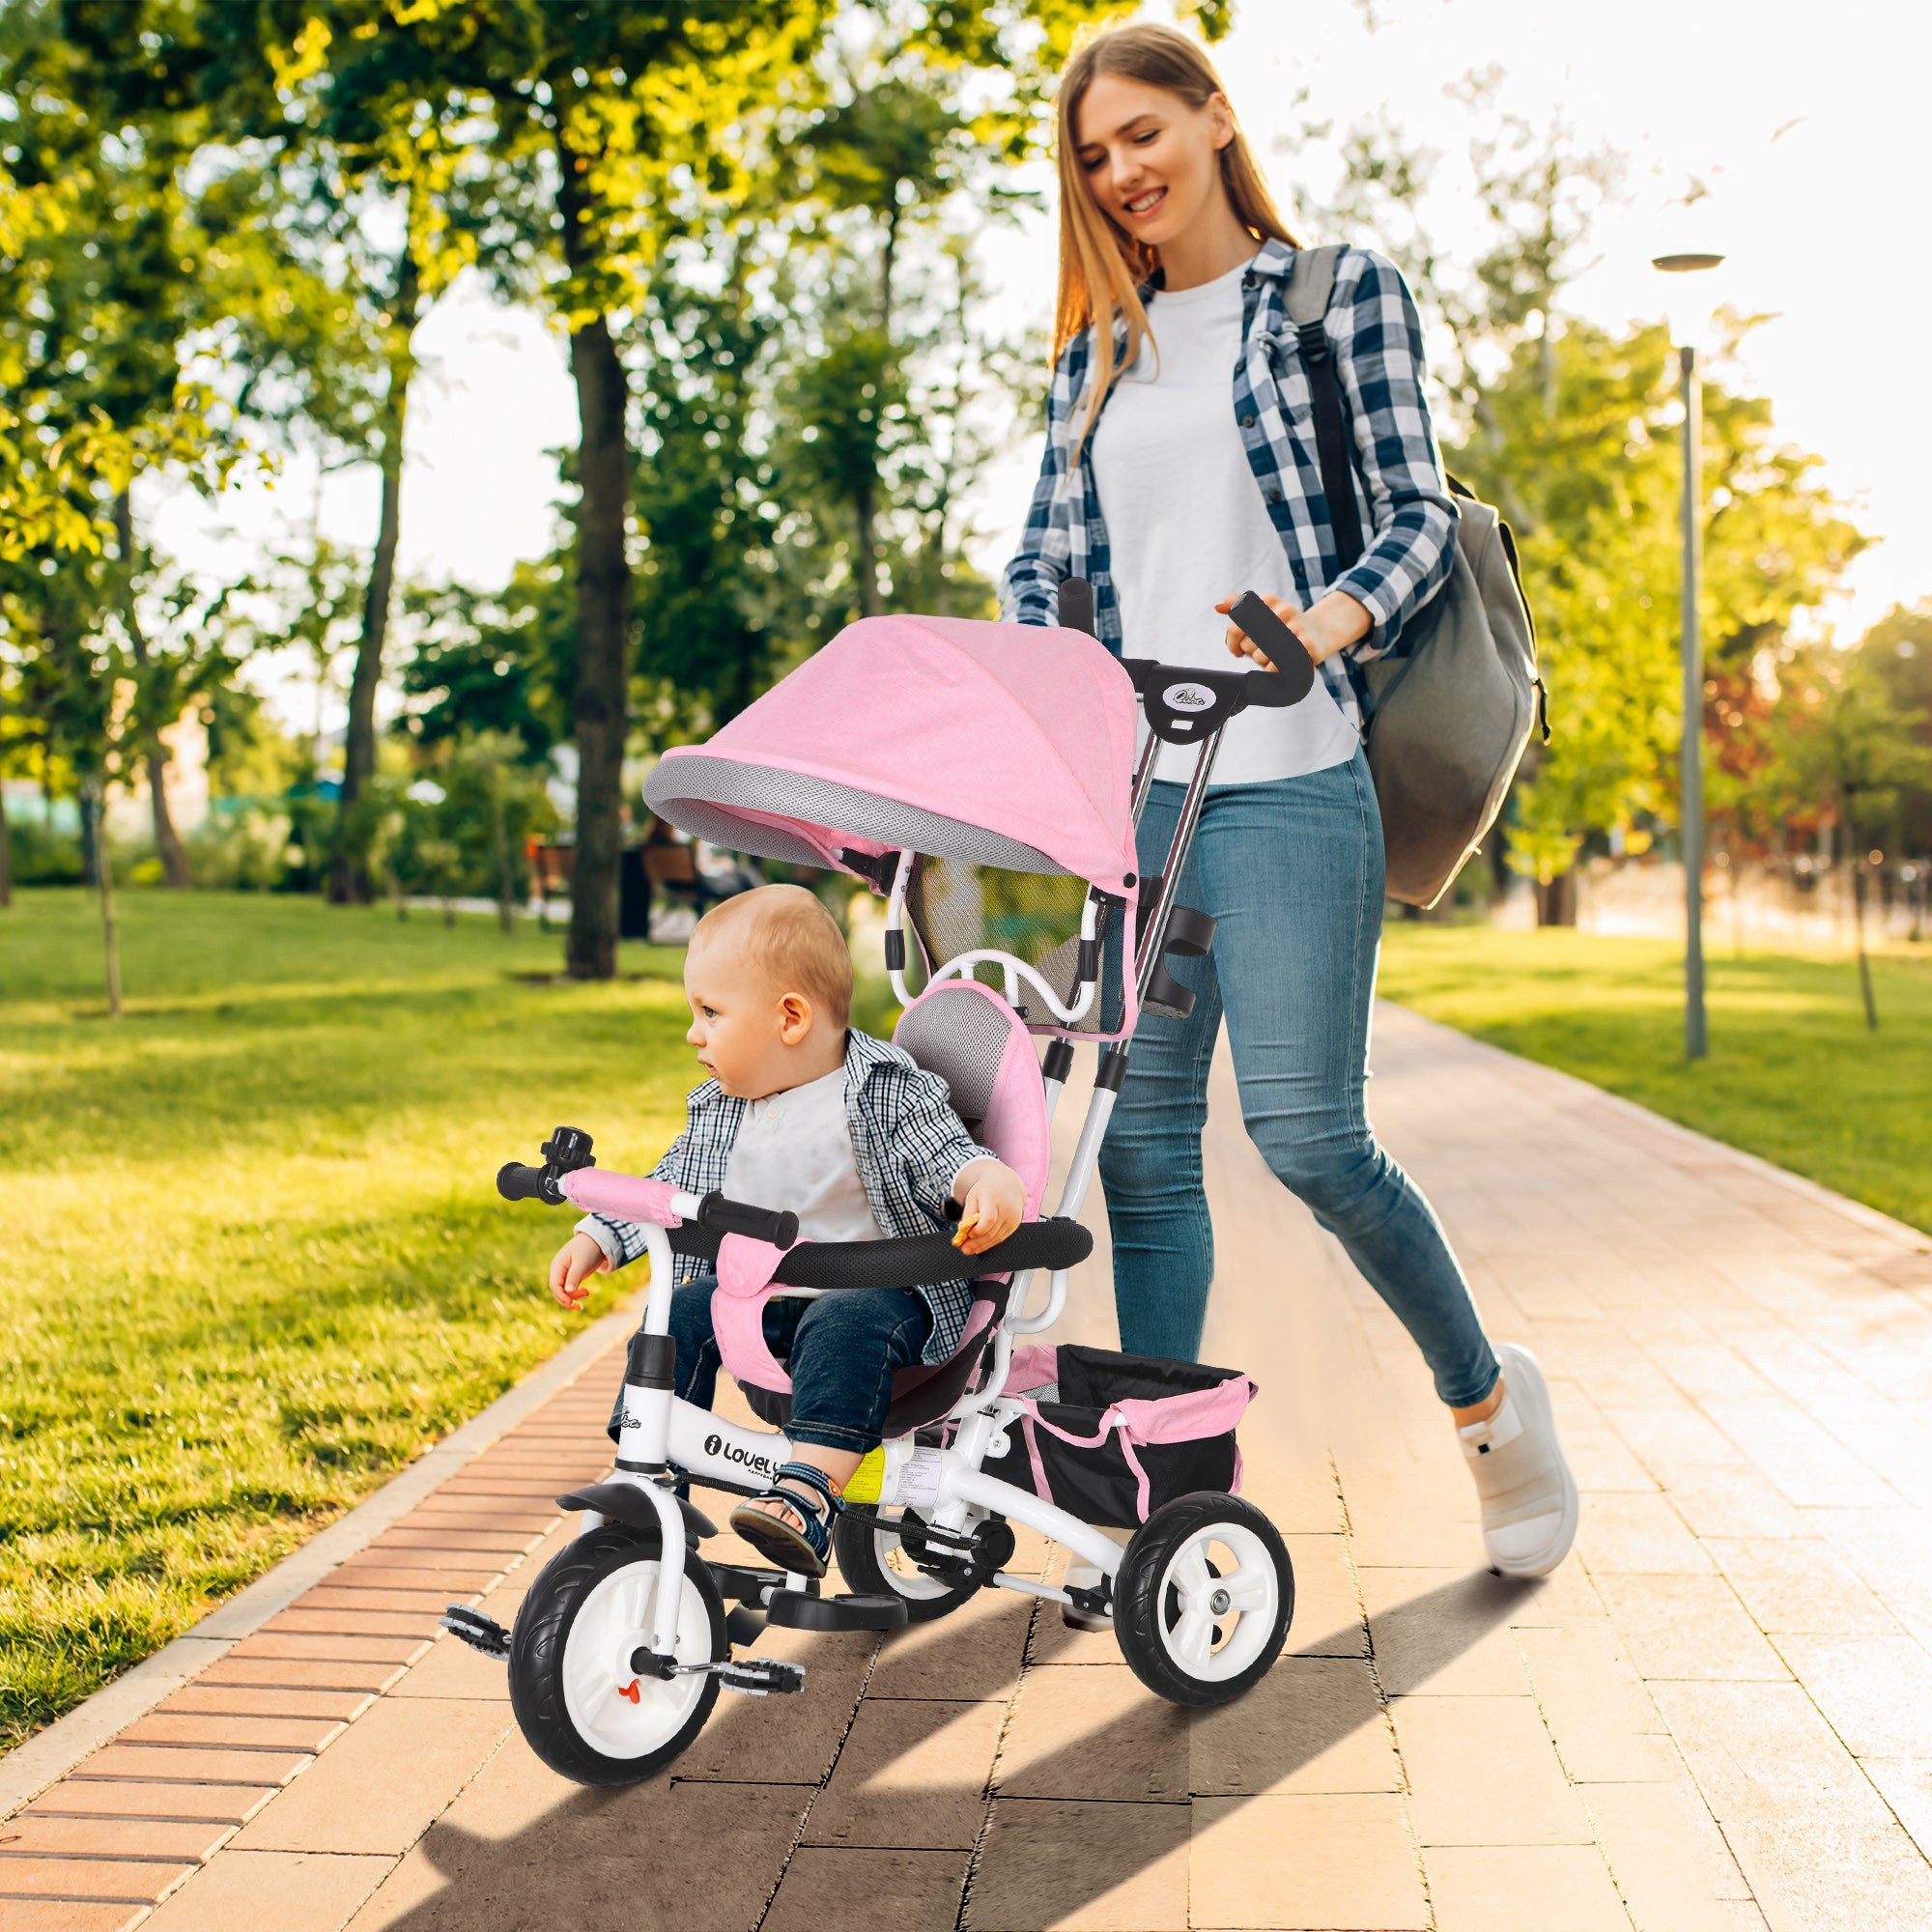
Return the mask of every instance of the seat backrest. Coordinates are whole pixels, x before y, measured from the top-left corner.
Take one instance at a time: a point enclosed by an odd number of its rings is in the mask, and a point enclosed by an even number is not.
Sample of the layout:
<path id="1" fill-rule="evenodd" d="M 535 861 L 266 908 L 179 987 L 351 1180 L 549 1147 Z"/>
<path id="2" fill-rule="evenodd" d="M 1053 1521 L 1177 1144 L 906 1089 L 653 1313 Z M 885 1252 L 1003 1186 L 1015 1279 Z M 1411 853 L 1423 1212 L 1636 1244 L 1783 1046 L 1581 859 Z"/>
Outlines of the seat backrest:
<path id="1" fill-rule="evenodd" d="M 893 1037 L 923 1068 L 947 1080 L 952 1105 L 974 1139 L 1019 1174 L 1026 1190 L 1026 1216 L 1037 1215 L 1051 1166 L 1051 1139 L 1044 1089 L 1035 1041 L 1014 1010 L 996 991 L 976 981 L 952 979 L 929 986 L 903 1011 Z"/>

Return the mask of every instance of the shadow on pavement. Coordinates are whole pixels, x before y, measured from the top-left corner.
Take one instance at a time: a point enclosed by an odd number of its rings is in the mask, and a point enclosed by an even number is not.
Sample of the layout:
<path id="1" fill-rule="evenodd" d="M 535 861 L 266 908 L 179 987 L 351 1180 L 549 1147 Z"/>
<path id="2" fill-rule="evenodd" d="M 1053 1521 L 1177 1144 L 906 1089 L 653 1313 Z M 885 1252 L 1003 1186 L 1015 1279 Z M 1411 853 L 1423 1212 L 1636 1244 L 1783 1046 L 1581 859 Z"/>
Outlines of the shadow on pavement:
<path id="1" fill-rule="evenodd" d="M 526 1826 L 498 1839 L 446 1821 L 432 1826 L 417 1849 L 442 1882 L 437 1892 L 384 1923 L 384 1932 L 514 1932 L 542 1925 L 581 1932 L 752 1932 L 762 1923 L 817 1784 L 750 1781 L 767 1727 L 797 1720 L 786 1699 L 760 1699 L 715 1717 L 692 1751 L 716 1764 L 725 1750 L 748 1765 L 747 1781 L 668 1775 L 637 1787 L 573 1794 Z M 1525 1605 L 1541 1587 L 1476 1573 L 1417 1595 L 1375 1617 L 1377 1645 L 1400 1644 L 1408 1682 L 1444 1667 Z M 1096 1767 L 1147 1759 L 1150 1715 L 1141 1708 L 1126 1718 L 1095 1727 L 1026 1770 L 1025 1792 L 1072 1799 L 1093 1789 Z M 926 1630 L 927 1660 L 957 1667 L 936 1698 L 969 1700 L 998 1697 L 1013 1663 L 962 1629 L 950 1639 Z M 1371 1721 L 1354 1707 L 1321 1712 L 1293 1742 L 1245 1780 L 1254 1790 L 1220 1799 L 1224 1804 L 1266 1790 Z M 964 1922 L 952 1870 L 964 1874 L 966 1851 L 940 1852 L 914 1842 L 898 1852 L 901 1860 L 932 1861 L 920 1924 Z M 838 1932 L 907 1932 L 906 1900 L 842 1898 Z M 1061 1917 L 1134 1874 L 1132 1865 L 1111 1869 L 1094 1885 L 1054 1886 L 1050 1914 Z M 1359 1641 L 1360 1625 L 1349 1625 L 1296 1650 L 1296 1655 L 1345 1654 Z M 839 1745 L 858 1702 L 861 1675 L 842 1662 L 823 1673 L 849 1686 Z M 1194 1714 L 1157 1704 L 1157 1719 L 1185 1736 Z M 954 1917 L 943 1917 L 942 1887 L 954 1892 Z M 1094 1665 L 1035 1665 L 1029 1683 L 1041 1673 Z M 1165 1840 L 1148 1845 L 1149 1865 L 1169 1848 Z M 986 1788 L 980 1782 L 957 1796 L 978 1802 Z M 503 1751 L 526 1750 L 514 1736 Z"/>

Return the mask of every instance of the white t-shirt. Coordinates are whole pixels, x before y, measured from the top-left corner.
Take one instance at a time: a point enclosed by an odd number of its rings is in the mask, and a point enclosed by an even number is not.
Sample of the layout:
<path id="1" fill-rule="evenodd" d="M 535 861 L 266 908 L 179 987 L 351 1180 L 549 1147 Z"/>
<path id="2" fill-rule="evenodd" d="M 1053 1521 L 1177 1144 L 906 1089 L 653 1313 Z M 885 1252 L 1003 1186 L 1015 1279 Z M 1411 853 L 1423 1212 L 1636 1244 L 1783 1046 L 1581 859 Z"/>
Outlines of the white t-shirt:
<path id="1" fill-rule="evenodd" d="M 1246 590 L 1300 601 L 1283 543 L 1267 513 L 1234 417 L 1234 371 L 1242 356 L 1243 264 L 1213 281 L 1179 292 L 1157 291 L 1148 307 L 1156 345 L 1144 344 L 1138 361 L 1116 383 L 1091 444 L 1096 489 L 1106 530 L 1126 656 L 1221 671 L 1255 668 L 1225 647 L 1227 620 L 1212 605 Z M 1327 769 L 1351 757 L 1359 739 L 1319 674 L 1308 696 L 1293 707 L 1245 709 L 1226 725 L 1213 770 L 1213 784 L 1252 783 Z M 1155 777 L 1184 783 L 1197 756 L 1193 746 L 1164 745 Z"/>
<path id="2" fill-rule="evenodd" d="M 858 1241 L 886 1237 L 873 1214 L 858 1168 L 845 1107 L 846 1071 L 842 1065 L 819 1078 L 747 1104 L 727 1160 L 724 1193 L 731 1201 L 798 1213 L 801 1236 L 817 1241 Z"/>

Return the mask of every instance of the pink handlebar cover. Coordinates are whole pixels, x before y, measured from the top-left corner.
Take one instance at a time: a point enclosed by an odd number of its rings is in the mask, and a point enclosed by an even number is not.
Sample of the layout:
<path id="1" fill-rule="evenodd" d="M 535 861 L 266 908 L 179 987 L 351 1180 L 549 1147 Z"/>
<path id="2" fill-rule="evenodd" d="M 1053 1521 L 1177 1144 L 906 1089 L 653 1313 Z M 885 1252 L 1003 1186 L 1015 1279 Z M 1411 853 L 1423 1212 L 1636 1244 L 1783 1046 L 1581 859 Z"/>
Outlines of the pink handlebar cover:
<path id="1" fill-rule="evenodd" d="M 676 1191 L 668 1182 L 585 1167 L 564 1175 L 556 1184 L 565 1197 L 583 1209 L 670 1229 L 681 1225 L 681 1218 L 672 1206 Z"/>

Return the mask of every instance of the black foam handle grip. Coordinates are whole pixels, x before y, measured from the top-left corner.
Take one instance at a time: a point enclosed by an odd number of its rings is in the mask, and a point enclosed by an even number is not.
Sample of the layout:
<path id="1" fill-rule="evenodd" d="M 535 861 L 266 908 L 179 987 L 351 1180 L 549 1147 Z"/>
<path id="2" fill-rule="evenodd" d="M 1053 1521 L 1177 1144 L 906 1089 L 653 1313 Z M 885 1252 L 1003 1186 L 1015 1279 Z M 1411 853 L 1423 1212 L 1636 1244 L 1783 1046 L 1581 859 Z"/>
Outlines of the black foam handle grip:
<path id="1" fill-rule="evenodd" d="M 716 1191 L 703 1196 L 696 1218 L 699 1227 L 720 1234 L 736 1233 L 787 1249 L 798 1239 L 798 1216 L 790 1210 L 772 1210 L 730 1201 Z"/>
<path id="2" fill-rule="evenodd" d="M 1091 582 L 1085 579 L 1069 577 L 1060 582 L 1058 597 L 1058 613 L 1061 627 L 1079 631 L 1091 636 L 1096 636 L 1094 590 Z"/>
<path id="3" fill-rule="evenodd" d="M 1277 676 L 1280 682 L 1272 688 L 1256 681 L 1244 694 L 1246 703 L 1277 708 L 1296 703 L 1312 690 L 1315 666 L 1297 637 L 1256 592 L 1248 591 L 1236 601 L 1229 613 L 1231 621 L 1259 647 L 1275 668 L 1273 673 L 1263 671 L 1248 674 L 1252 680 Z"/>
<path id="4" fill-rule="evenodd" d="M 555 1206 L 563 1197 L 555 1190 L 546 1168 L 511 1162 L 501 1167 L 497 1176 L 497 1192 L 507 1200 L 541 1200 Z"/>

